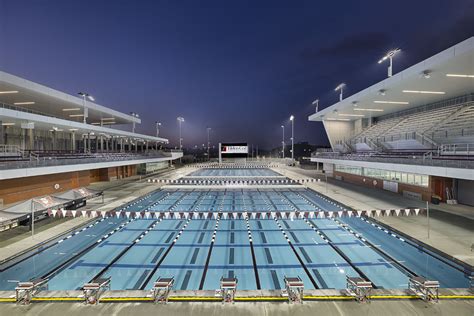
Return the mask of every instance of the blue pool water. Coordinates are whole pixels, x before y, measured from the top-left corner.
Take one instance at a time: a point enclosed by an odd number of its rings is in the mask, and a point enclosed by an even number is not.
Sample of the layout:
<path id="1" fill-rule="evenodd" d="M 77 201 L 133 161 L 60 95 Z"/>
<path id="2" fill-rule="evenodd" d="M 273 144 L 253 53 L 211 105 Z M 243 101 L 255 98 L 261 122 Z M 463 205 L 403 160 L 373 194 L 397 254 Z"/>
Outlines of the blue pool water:
<path id="1" fill-rule="evenodd" d="M 188 176 L 211 177 L 267 177 L 282 176 L 282 175 L 270 169 L 262 168 L 236 169 L 228 168 L 230 169 L 220 168 L 215 168 L 211 169 L 200 169 L 193 172 Z"/>
<path id="2" fill-rule="evenodd" d="M 79 289 L 86 283 L 99 276 L 111 276 L 111 289 L 150 289 L 154 281 L 160 276 L 174 276 L 176 290 L 212 290 L 219 287 L 219 281 L 222 276 L 237 276 L 240 290 L 284 288 L 283 276 L 301 276 L 306 288 L 330 288 L 341 289 L 346 287 L 346 276 L 361 276 L 372 281 L 376 288 L 407 288 L 409 276 L 415 274 L 440 281 L 442 287 L 469 287 L 469 281 L 461 267 L 393 234 L 386 231 L 365 218 L 349 217 L 334 219 L 286 219 L 280 218 L 202 219 L 152 218 L 134 219 L 109 217 L 97 220 L 88 226 L 73 233 L 62 241 L 11 266 L 3 266 L 0 272 L 0 290 L 13 290 L 17 282 L 39 277 L 48 277 L 50 290 Z M 130 212 L 146 210 L 151 213 L 168 211 L 181 212 L 226 212 L 317 211 L 336 211 L 343 208 L 312 191 L 301 189 L 161 190 L 148 195 L 132 203 L 126 210 Z M 215 242 L 211 241 L 215 230 Z"/>

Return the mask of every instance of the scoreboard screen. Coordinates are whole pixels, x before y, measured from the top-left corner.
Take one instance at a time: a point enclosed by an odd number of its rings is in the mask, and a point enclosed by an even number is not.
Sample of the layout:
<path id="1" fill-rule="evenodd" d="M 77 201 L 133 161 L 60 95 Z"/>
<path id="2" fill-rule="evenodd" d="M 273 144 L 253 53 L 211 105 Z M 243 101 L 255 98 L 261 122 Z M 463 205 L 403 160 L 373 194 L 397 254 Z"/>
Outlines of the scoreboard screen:
<path id="1" fill-rule="evenodd" d="M 220 152 L 223 158 L 224 157 L 247 157 L 248 153 L 248 147 L 247 143 L 221 143 L 220 146 Z"/>

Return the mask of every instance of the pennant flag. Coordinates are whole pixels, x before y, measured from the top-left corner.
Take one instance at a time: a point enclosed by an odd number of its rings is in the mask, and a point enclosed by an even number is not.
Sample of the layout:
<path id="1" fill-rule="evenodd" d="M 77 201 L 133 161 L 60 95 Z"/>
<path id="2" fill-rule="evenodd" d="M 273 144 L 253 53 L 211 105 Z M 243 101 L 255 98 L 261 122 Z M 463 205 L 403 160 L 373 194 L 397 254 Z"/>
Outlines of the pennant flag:
<path id="1" fill-rule="evenodd" d="M 400 212 L 400 209 L 395 209 L 396 216 L 399 216 Z"/>
<path id="2" fill-rule="evenodd" d="M 56 209 L 52 209 L 51 212 L 53 217 L 55 217 L 57 212 L 57 210 Z"/>

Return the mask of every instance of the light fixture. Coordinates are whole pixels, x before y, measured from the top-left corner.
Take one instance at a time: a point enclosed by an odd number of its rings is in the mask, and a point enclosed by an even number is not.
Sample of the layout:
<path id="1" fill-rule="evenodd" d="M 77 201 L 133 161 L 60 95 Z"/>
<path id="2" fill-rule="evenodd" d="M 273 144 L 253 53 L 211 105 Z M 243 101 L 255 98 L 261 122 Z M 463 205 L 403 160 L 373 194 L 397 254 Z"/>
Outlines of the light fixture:
<path id="1" fill-rule="evenodd" d="M 358 101 L 352 101 L 352 103 L 353 107 L 357 107 L 358 105 Z"/>
<path id="2" fill-rule="evenodd" d="M 32 101 L 27 101 L 25 102 L 14 102 L 14 105 L 31 105 L 36 103 Z"/>
<path id="3" fill-rule="evenodd" d="M 91 101 L 95 101 L 95 98 L 91 95 L 87 93 L 83 92 L 79 92 L 78 94 L 82 96 L 84 99 L 85 101 L 85 98 L 89 99 Z"/>
<path id="4" fill-rule="evenodd" d="M 350 119 L 344 118 L 328 118 L 324 120 L 331 121 L 350 121 Z"/>
<path id="5" fill-rule="evenodd" d="M 69 117 L 82 117 L 85 115 L 83 114 L 70 114 Z"/>
<path id="6" fill-rule="evenodd" d="M 432 91 L 414 90 L 402 90 L 403 93 L 407 93 L 422 94 L 432 94 L 443 95 L 446 93 L 442 91 Z"/>
<path id="7" fill-rule="evenodd" d="M 0 91 L 0 94 L 14 94 L 19 92 L 20 91 L 12 90 L 10 91 Z"/>
<path id="8" fill-rule="evenodd" d="M 65 108 L 61 110 L 65 112 L 72 111 L 78 111 L 82 109 L 80 108 Z"/>
<path id="9" fill-rule="evenodd" d="M 1 125 L 4 126 L 13 126 L 17 123 L 9 122 L 2 122 Z"/>
<path id="10" fill-rule="evenodd" d="M 378 92 L 379 95 L 384 96 L 386 95 L 386 90 L 384 89 L 380 89 Z"/>
<path id="11" fill-rule="evenodd" d="M 426 70 L 421 73 L 422 78 L 426 79 L 430 79 L 431 77 L 431 72 L 430 70 Z"/>
<path id="12" fill-rule="evenodd" d="M 400 50 L 401 49 L 397 48 L 390 51 L 377 62 L 380 64 L 386 60 L 389 59 L 388 73 L 388 77 L 391 77 L 392 75 L 393 62 L 393 58 Z"/>
<path id="13" fill-rule="evenodd" d="M 292 114 L 290 117 L 290 121 L 293 121 L 294 120 L 294 116 Z"/>
<path id="14" fill-rule="evenodd" d="M 406 101 L 387 101 L 381 100 L 377 100 L 372 102 L 375 102 L 373 103 L 382 104 L 394 104 L 407 105 L 410 103 Z"/>
<path id="15" fill-rule="evenodd" d="M 115 118 L 113 117 L 107 117 L 109 118 L 104 118 L 100 119 L 103 121 L 108 120 L 115 120 Z"/>
<path id="16" fill-rule="evenodd" d="M 69 131 L 73 132 L 74 131 L 78 131 L 78 129 L 72 128 L 74 129 L 69 129 Z"/>
<path id="17" fill-rule="evenodd" d="M 319 99 L 317 99 L 313 101 L 312 104 L 313 105 L 315 106 L 315 113 L 319 112 L 318 111 L 319 105 Z"/>
<path id="18" fill-rule="evenodd" d="M 369 111 L 378 112 L 382 112 L 385 110 L 381 109 L 367 108 L 355 108 L 352 110 L 357 111 Z"/>
<path id="19" fill-rule="evenodd" d="M 474 75 L 464 74 L 446 74 L 447 77 L 451 77 L 464 78 L 474 78 Z"/>
<path id="20" fill-rule="evenodd" d="M 91 125 L 101 125 L 101 123 L 99 122 L 95 122 L 91 123 Z"/>
<path id="21" fill-rule="evenodd" d="M 342 113 L 337 115 L 339 115 L 339 116 L 354 117 L 362 117 L 365 115 L 361 114 L 346 114 Z"/>
<path id="22" fill-rule="evenodd" d="M 342 101 L 343 97 L 343 91 L 346 86 L 346 84 L 344 83 L 340 83 L 335 89 L 336 93 L 338 91 L 340 91 L 339 97 L 339 101 Z"/>

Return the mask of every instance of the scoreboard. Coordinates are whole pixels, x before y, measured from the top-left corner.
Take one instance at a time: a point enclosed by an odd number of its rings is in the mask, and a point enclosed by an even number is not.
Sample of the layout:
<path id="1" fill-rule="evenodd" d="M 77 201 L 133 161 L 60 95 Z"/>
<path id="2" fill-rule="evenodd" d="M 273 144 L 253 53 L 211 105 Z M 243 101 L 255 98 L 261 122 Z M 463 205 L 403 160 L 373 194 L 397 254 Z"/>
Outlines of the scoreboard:
<path id="1" fill-rule="evenodd" d="M 245 158 L 247 158 L 248 154 L 248 147 L 247 143 L 220 143 L 219 146 L 219 157 L 221 162 L 223 158 L 224 159 Z"/>

